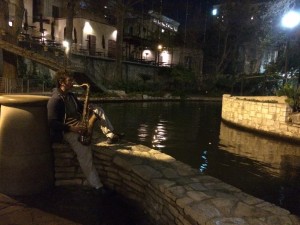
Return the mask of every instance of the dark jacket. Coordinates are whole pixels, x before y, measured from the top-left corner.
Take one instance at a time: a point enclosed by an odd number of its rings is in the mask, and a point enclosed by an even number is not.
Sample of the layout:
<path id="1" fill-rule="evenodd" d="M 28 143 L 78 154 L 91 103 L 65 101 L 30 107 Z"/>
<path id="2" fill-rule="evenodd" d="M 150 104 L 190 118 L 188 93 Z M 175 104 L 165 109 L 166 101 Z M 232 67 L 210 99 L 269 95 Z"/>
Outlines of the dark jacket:
<path id="1" fill-rule="evenodd" d="M 48 115 L 48 122 L 50 129 L 50 133 L 51 141 L 54 142 L 61 142 L 63 139 L 63 134 L 64 132 L 68 132 L 70 130 L 70 126 L 66 124 L 65 125 L 66 114 L 65 103 L 62 94 L 55 88 L 53 91 L 52 96 L 49 100 L 47 105 Z M 68 95 L 72 95 L 71 96 L 76 104 L 78 112 L 82 112 L 82 105 L 78 100 L 73 93 L 69 92 Z"/>

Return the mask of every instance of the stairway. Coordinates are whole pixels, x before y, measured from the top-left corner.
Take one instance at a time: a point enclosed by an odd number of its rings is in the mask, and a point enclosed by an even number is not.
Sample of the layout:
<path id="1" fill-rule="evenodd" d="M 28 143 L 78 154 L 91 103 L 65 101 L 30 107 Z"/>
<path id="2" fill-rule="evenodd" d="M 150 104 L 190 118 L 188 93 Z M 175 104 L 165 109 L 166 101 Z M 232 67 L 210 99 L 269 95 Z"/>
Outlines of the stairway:
<path id="1" fill-rule="evenodd" d="M 101 84 L 96 84 L 84 73 L 84 69 L 80 63 L 71 63 L 69 58 L 68 60 L 62 51 L 61 51 L 59 55 L 55 55 L 54 52 L 46 51 L 43 50 L 43 46 L 40 44 L 34 47 L 31 42 L 19 42 L 20 46 L 13 44 L 8 41 L 4 40 L 0 38 L 0 48 L 6 51 L 14 54 L 31 60 L 43 65 L 52 70 L 56 71 L 66 69 L 72 72 L 76 75 L 74 79 L 78 78 L 78 83 L 91 83 L 91 88 L 95 91 L 101 91 L 105 92 L 108 90 Z"/>

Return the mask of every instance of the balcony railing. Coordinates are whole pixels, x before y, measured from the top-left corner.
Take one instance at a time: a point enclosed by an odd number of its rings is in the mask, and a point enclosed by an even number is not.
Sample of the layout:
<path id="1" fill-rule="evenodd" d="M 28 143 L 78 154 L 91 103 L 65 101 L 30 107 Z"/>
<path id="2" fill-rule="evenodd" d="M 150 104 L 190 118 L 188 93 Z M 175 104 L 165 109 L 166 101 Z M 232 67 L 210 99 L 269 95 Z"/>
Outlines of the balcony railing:
<path id="1" fill-rule="evenodd" d="M 46 94 L 44 95 L 51 93 L 53 88 L 53 84 L 50 82 L 40 80 L 42 79 L 37 79 L 11 78 L 0 78 L 0 93 L 11 94 L 9 93 L 30 94 Z"/>
<path id="2" fill-rule="evenodd" d="M 61 64 L 69 65 L 71 64 L 70 60 L 72 60 L 72 54 L 75 54 L 85 56 L 90 56 L 94 57 L 103 58 L 115 59 L 114 54 L 109 54 L 109 51 L 103 51 L 103 49 L 98 48 L 91 50 L 86 47 L 79 44 L 72 44 L 70 49 L 69 56 L 71 57 L 67 57 L 65 53 L 65 49 L 62 44 L 62 40 L 49 40 L 39 36 L 34 36 L 27 34 L 19 34 L 18 41 L 18 46 L 28 50 L 33 51 L 44 56 L 52 59 L 56 61 Z M 153 60 L 148 60 L 139 58 L 125 57 L 124 55 L 123 60 L 124 61 L 136 63 L 154 66 L 166 66 L 171 67 L 174 65 L 167 65 L 160 62 L 160 63 Z M 11 42 L 11 40 L 7 35 L 4 39 L 9 42 Z M 81 65 L 76 65 L 77 67 Z M 70 66 L 74 67 L 73 65 Z"/>

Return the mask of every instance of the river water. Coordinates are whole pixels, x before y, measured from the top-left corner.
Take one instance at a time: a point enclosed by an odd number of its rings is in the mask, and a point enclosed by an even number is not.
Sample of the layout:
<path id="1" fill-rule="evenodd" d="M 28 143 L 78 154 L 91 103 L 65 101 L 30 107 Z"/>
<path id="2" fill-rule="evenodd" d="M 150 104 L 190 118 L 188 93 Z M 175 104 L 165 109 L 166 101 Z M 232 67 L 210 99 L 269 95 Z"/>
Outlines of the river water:
<path id="1" fill-rule="evenodd" d="M 248 193 L 287 209 L 300 217 L 300 146 L 289 142 L 262 136 L 230 127 L 221 121 L 221 102 L 128 102 L 126 103 L 105 103 L 101 104 L 117 131 L 125 132 L 126 140 L 145 145 L 170 155 L 205 174 L 211 175 Z"/>

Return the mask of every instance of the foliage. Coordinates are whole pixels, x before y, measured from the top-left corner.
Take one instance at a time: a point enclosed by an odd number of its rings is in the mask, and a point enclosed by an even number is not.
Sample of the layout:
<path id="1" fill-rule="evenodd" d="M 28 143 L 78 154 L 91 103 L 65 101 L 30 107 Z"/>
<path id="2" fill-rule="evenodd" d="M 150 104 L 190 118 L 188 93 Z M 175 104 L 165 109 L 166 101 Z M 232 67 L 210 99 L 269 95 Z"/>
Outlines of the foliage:
<path id="1" fill-rule="evenodd" d="M 227 93 L 234 94 L 234 88 L 236 85 L 237 81 L 237 77 L 234 76 L 229 74 L 211 74 L 209 75 L 205 75 L 203 76 L 203 80 L 200 89 L 200 94 L 212 96 L 222 96 L 222 95 Z"/>
<path id="2" fill-rule="evenodd" d="M 292 85 L 288 83 L 287 83 L 279 90 L 278 90 L 277 94 L 280 96 L 286 96 L 288 97 L 286 101 L 293 110 L 293 112 L 299 112 L 300 110 L 300 89 L 299 87 L 295 87 Z"/>
<path id="3" fill-rule="evenodd" d="M 189 69 L 188 69 L 181 65 L 178 65 L 172 69 L 170 74 L 172 78 L 174 87 L 177 89 L 175 90 L 180 90 L 185 91 L 195 89 L 197 84 L 195 74 Z"/>
<path id="4" fill-rule="evenodd" d="M 168 67 L 160 67 L 158 71 L 158 75 L 161 76 L 170 78 L 172 76 L 171 74 L 172 68 Z"/>
<path id="5" fill-rule="evenodd" d="M 173 68 L 163 67 L 159 67 L 158 75 L 155 79 L 151 76 L 146 74 L 139 74 L 140 80 L 129 81 L 125 82 L 115 81 L 110 88 L 117 89 L 121 89 L 126 91 L 126 93 L 133 93 L 137 92 L 142 93 L 151 93 L 153 97 L 153 95 L 161 95 L 162 93 L 171 92 L 177 95 L 182 96 L 186 94 L 197 90 L 197 81 L 195 76 L 193 72 L 183 66 L 179 65 Z"/>
<path id="6" fill-rule="evenodd" d="M 276 60 L 278 67 L 278 72 L 290 71 L 298 67 L 300 56 L 298 49 L 300 45 L 296 40 L 299 39 L 295 30 L 285 29 L 280 26 L 280 20 L 285 13 L 295 6 L 295 0 L 276 0 L 260 2 L 251 0 L 242 1 L 232 0 L 225 0 L 220 6 L 220 14 L 214 18 L 213 25 L 207 32 L 207 42 L 204 50 L 205 54 L 204 61 L 204 72 L 215 73 L 238 74 L 240 70 L 242 73 L 246 55 L 249 59 L 249 54 L 246 54 L 246 50 L 251 50 L 251 45 L 256 49 L 260 49 L 264 52 L 271 51 L 275 49 L 278 51 L 278 60 Z M 285 58 L 286 46 L 287 40 L 290 44 L 287 65 Z M 258 61 L 262 60 L 261 56 Z"/>
<path id="7" fill-rule="evenodd" d="M 119 90 L 117 89 L 124 90 L 125 90 L 126 93 L 138 92 L 142 93 L 147 92 L 155 92 L 159 91 L 163 89 L 162 84 L 163 83 L 157 82 L 152 81 L 154 80 L 150 80 L 147 82 L 140 80 L 141 81 L 136 80 L 134 81 L 122 82 L 118 81 L 113 83 L 109 88 Z"/>
<path id="8" fill-rule="evenodd" d="M 256 102 L 269 103 L 278 103 L 278 101 L 274 100 L 263 100 L 255 99 L 241 98 L 237 98 L 235 99 L 246 101 Z"/>
<path id="9" fill-rule="evenodd" d="M 300 46 L 299 39 L 299 29 L 291 29 L 282 27 L 280 22 L 282 18 L 287 12 L 296 7 L 296 0 L 273 0 L 266 3 L 266 10 L 264 12 L 262 19 L 263 19 L 262 28 L 264 35 L 261 39 L 262 45 L 265 48 L 275 48 L 278 52 L 278 56 L 275 63 L 269 66 L 273 67 L 273 71 L 281 74 L 287 79 L 293 77 L 299 66 L 300 54 L 298 50 Z M 283 79 L 283 84 L 285 81 Z"/>
<path id="10" fill-rule="evenodd" d="M 280 21 L 283 15 L 288 12 L 291 8 L 295 7 L 296 1 L 294 0 L 273 0 L 265 3 L 266 6 L 263 12 L 262 19 L 262 27 L 261 27 L 264 35 L 261 40 L 264 45 L 267 46 L 277 46 L 281 43 L 286 42 L 286 35 L 288 34 L 288 30 L 284 30 L 284 28 L 280 27 Z"/>
<path id="11" fill-rule="evenodd" d="M 24 58 L 19 56 L 18 58 L 17 56 L 18 70 L 18 77 L 21 78 L 26 77 L 27 75 L 27 64 L 25 62 Z"/>
<path id="12" fill-rule="evenodd" d="M 92 92 L 90 95 L 90 97 L 99 97 L 103 98 L 108 97 L 119 97 L 119 95 L 117 93 L 113 92 Z"/>
<path id="13" fill-rule="evenodd" d="M 203 76 L 203 81 L 201 87 L 201 93 L 204 94 L 214 96 L 221 96 L 222 94 L 229 93 L 233 95 L 255 95 L 253 96 L 262 95 L 274 95 L 279 87 L 282 83 L 279 75 L 275 73 L 273 74 L 267 73 L 265 74 L 254 74 L 250 75 L 242 74 L 236 76 L 228 74 L 219 74 L 207 75 Z"/>

